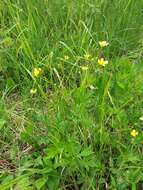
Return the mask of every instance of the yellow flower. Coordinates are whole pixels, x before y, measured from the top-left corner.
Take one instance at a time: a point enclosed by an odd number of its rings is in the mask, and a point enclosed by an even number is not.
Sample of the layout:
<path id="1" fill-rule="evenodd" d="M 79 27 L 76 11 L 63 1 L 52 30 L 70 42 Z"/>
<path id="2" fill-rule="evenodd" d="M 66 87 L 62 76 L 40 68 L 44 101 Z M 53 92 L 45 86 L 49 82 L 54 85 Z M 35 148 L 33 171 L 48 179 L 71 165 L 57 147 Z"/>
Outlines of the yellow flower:
<path id="1" fill-rule="evenodd" d="M 104 66 L 108 64 L 108 60 L 104 60 L 104 58 L 100 58 L 99 60 L 98 58 L 98 64 L 104 67 Z"/>
<path id="2" fill-rule="evenodd" d="M 65 60 L 68 60 L 69 58 L 68 54 L 67 56 L 66 54 L 64 57 Z"/>
<path id="3" fill-rule="evenodd" d="M 143 116 L 139 118 L 141 122 L 142 121 L 143 121 Z"/>
<path id="4" fill-rule="evenodd" d="M 88 66 L 81 66 L 81 68 L 83 71 L 87 71 L 88 70 Z"/>
<path id="5" fill-rule="evenodd" d="M 99 41 L 99 44 L 101 48 L 106 47 L 110 44 L 106 41 Z"/>
<path id="6" fill-rule="evenodd" d="M 36 77 L 37 77 L 42 74 L 42 69 L 40 68 L 34 68 L 33 72 L 33 76 Z"/>
<path id="7" fill-rule="evenodd" d="M 34 88 L 30 90 L 30 94 L 32 95 L 36 94 L 37 90 L 38 89 Z"/>
<path id="8" fill-rule="evenodd" d="M 133 129 L 130 134 L 131 134 L 132 137 L 136 137 L 138 134 L 138 132 L 134 129 Z"/>
<path id="9" fill-rule="evenodd" d="M 93 90 L 96 88 L 92 85 L 89 85 L 89 87 L 92 91 Z"/>
<path id="10" fill-rule="evenodd" d="M 86 60 L 90 60 L 91 59 L 91 55 L 89 54 L 85 54 L 84 57 Z"/>

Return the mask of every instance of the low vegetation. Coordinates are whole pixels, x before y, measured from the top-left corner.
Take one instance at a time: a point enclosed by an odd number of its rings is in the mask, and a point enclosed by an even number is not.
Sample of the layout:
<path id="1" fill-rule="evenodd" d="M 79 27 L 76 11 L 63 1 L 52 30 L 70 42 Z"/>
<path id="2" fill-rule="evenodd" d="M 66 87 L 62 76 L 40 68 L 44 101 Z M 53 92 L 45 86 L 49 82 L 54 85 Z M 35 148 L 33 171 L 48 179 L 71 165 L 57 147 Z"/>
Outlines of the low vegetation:
<path id="1" fill-rule="evenodd" d="M 139 0 L 42 0 L 2 0 L 0 4 L 0 128 L 0 190 L 130 190 L 143 190 L 143 184 L 143 73 L 143 20 L 143 1 Z"/>

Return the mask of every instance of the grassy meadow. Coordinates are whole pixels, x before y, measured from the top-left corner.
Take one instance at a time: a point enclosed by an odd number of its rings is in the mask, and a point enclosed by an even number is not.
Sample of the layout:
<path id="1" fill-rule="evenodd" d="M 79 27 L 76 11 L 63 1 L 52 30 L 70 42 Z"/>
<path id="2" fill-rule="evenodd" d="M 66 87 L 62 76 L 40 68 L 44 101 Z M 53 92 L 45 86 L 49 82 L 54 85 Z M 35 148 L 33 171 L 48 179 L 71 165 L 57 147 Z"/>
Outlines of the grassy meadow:
<path id="1" fill-rule="evenodd" d="M 0 0 L 0 190 L 143 190 L 143 0 Z"/>

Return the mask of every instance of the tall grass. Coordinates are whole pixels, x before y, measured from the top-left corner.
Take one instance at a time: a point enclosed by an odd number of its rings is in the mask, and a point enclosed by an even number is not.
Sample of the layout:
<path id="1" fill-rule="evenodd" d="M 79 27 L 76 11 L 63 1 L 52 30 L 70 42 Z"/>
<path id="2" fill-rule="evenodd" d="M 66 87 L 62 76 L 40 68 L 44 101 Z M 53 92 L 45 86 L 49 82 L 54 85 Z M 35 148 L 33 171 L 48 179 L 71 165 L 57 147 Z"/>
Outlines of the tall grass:
<path id="1" fill-rule="evenodd" d="M 1 170 L 0 189 L 5 190 L 13 189 L 32 190 L 36 189 L 40 190 L 79 190 L 130 189 L 134 190 L 142 188 L 143 179 L 142 174 L 142 144 L 143 138 L 141 118 L 143 114 L 142 108 L 143 104 L 142 97 L 142 51 L 143 43 L 142 39 L 143 33 L 142 12 L 143 1 L 131 0 L 49 0 L 3 0 L 0 4 L 0 70 L 1 74 L 0 78 L 1 96 L 0 107 L 1 153 L 0 166 Z M 98 60 L 104 57 L 110 62 L 104 67 L 98 64 Z M 110 45 L 102 50 L 98 42 L 104 40 L 108 41 Z M 34 68 L 43 70 L 38 77 L 34 76 Z M 31 89 L 36 89 L 34 96 L 29 93 Z M 134 129 L 136 134 L 132 135 Z"/>
<path id="2" fill-rule="evenodd" d="M 16 79 L 20 82 L 21 76 L 21 71 L 23 74 L 23 64 L 27 69 L 31 69 L 34 66 L 39 65 L 48 64 L 50 57 L 50 52 L 54 53 L 54 59 L 58 58 L 64 53 L 71 53 L 72 51 L 73 56 L 82 54 L 84 52 L 91 51 L 96 55 L 97 42 L 102 39 L 107 39 L 111 44 L 108 52 L 108 56 L 124 55 L 131 51 L 136 51 L 137 47 L 140 47 L 139 52 L 142 51 L 141 45 L 142 31 L 142 1 L 130 0 L 124 0 L 104 1 L 92 0 L 83 1 L 85 0 L 73 1 L 66 1 L 62 0 L 54 1 L 39 1 L 35 0 L 11 1 L 1 1 L 1 45 L 5 49 L 1 48 L 2 65 L 11 71 L 11 67 L 15 67 L 16 71 L 14 75 Z M 11 48 L 8 47 L 10 42 Z M 6 65 L 8 61 L 10 65 Z M 55 59 L 53 62 L 57 62 Z"/>

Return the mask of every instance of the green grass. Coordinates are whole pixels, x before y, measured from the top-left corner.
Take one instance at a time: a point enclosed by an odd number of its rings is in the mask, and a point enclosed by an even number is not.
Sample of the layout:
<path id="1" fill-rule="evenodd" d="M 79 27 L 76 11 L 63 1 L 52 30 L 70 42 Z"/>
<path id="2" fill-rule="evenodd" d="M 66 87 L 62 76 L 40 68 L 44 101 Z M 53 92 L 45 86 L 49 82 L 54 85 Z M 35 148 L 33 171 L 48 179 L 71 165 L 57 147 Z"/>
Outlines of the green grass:
<path id="1" fill-rule="evenodd" d="M 142 129 L 143 121 L 139 118 L 143 116 L 143 80 L 142 76 L 143 70 L 142 62 L 143 44 L 143 25 L 142 21 L 143 15 L 143 0 L 137 0 L 33 0 L 2 0 L 0 4 L 0 119 L 0 190 L 130 190 L 143 190 L 143 134 Z M 98 59 L 104 56 L 109 63 L 104 67 L 98 64 Z M 99 41 L 108 41 L 110 45 L 102 49 L 99 45 Z M 37 77 L 33 74 L 35 68 L 43 71 Z M 138 134 L 135 138 L 130 133 L 135 129 Z M 29 94 L 31 89 L 38 91 L 33 95 Z M 84 58 L 89 54 L 89 59 Z"/>

